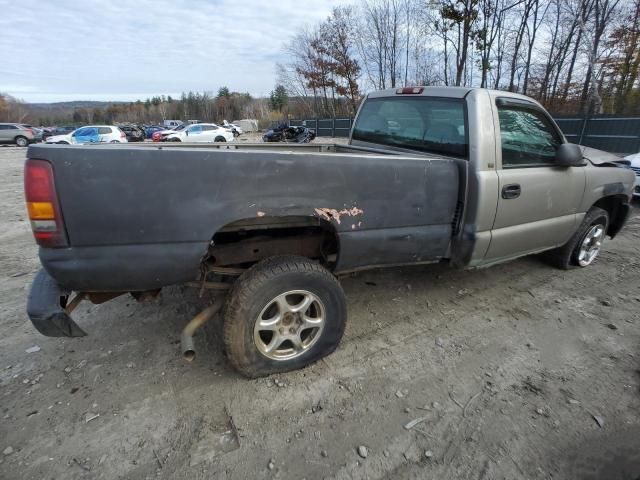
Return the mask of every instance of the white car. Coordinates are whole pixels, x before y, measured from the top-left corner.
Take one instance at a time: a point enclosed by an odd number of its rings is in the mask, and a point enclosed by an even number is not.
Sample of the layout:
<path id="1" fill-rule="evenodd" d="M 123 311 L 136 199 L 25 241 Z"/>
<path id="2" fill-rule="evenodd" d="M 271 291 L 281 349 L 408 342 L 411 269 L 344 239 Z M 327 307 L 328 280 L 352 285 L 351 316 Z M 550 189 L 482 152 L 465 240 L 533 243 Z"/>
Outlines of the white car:
<path id="1" fill-rule="evenodd" d="M 63 144 L 76 144 L 99 143 L 127 143 L 126 134 L 116 126 L 98 125 L 90 125 L 81 127 L 68 134 L 51 136 L 46 139 L 46 143 Z"/>
<path id="2" fill-rule="evenodd" d="M 165 141 L 172 142 L 179 142 L 177 141 L 193 143 L 196 142 L 200 143 L 203 142 L 207 143 L 212 142 L 230 142 L 234 140 L 234 134 L 230 131 L 213 123 L 200 123 L 191 125 L 181 130 L 171 133 L 165 137 Z"/>
<path id="3" fill-rule="evenodd" d="M 244 133 L 242 129 L 239 125 L 232 123 L 230 123 L 226 120 L 224 120 L 222 126 L 226 129 L 230 130 L 236 137 Z"/>
<path id="4" fill-rule="evenodd" d="M 635 172 L 636 178 L 635 184 L 633 192 L 634 197 L 640 197 L 640 153 L 632 154 L 624 158 L 631 162 L 630 168 Z"/>

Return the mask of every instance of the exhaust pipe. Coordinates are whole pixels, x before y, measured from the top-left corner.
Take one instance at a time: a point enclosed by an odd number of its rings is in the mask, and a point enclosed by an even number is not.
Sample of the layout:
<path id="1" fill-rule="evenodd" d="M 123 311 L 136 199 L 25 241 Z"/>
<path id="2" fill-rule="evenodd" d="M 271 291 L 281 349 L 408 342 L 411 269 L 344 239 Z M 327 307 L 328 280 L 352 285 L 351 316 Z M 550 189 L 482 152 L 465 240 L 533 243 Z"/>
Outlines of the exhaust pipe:
<path id="1" fill-rule="evenodd" d="M 195 350 L 193 338 L 195 331 L 203 325 L 215 315 L 220 309 L 223 302 L 219 302 L 206 308 L 193 318 L 184 328 L 181 335 L 181 343 L 184 359 L 190 362 L 195 358 Z"/>

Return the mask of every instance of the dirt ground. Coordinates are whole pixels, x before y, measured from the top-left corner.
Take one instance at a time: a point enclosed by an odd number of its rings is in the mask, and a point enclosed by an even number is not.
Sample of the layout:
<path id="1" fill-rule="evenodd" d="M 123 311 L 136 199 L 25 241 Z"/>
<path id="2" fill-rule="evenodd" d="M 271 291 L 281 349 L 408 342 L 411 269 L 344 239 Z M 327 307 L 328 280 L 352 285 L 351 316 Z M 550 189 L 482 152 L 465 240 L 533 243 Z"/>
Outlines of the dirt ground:
<path id="1" fill-rule="evenodd" d="M 233 372 L 221 349 L 220 318 L 195 337 L 199 356 L 189 365 L 180 356 L 179 330 L 210 300 L 185 287 L 167 288 L 156 301 L 140 304 L 125 296 L 99 306 L 83 303 L 74 316 L 90 336 L 77 339 L 46 338 L 37 333 L 24 314 L 27 291 L 39 264 L 23 205 L 22 183 L 23 148 L 0 147 L 0 408 L 0 479 L 271 479 L 413 478 L 418 479 L 640 479 L 640 212 L 637 207 L 621 236 L 608 243 L 595 266 L 563 273 L 532 257 L 484 270 L 454 271 L 440 265 L 373 271 L 344 279 L 349 311 L 348 327 L 340 348 L 327 359 L 299 372 L 250 381 Z M 407 422 L 421 420 L 411 429 Z"/>

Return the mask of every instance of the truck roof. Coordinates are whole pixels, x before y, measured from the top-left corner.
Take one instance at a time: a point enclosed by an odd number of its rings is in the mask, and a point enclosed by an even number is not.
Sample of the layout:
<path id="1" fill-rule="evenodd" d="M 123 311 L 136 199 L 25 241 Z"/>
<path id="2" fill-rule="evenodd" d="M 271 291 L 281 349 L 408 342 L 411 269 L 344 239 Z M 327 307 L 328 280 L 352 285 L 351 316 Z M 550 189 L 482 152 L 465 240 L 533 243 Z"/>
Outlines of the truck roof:
<path id="1" fill-rule="evenodd" d="M 370 92 L 366 98 L 395 97 L 401 89 L 405 88 L 409 89 L 422 88 L 422 92 L 418 93 L 406 93 L 407 97 L 414 95 L 419 96 L 441 97 L 452 98 L 464 98 L 470 91 L 482 91 L 499 93 L 499 96 L 516 98 L 535 103 L 538 103 L 529 97 L 517 93 L 499 90 L 488 89 L 476 87 L 437 86 L 412 86 L 410 87 L 400 87 L 392 88 Z"/>

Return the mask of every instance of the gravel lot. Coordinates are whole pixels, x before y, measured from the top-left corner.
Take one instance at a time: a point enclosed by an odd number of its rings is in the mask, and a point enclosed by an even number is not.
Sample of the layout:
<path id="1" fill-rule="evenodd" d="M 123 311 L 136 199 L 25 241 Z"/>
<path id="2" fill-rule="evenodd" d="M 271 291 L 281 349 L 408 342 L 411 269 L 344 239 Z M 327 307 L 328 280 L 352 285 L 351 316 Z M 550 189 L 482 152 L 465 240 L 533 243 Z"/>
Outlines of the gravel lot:
<path id="1" fill-rule="evenodd" d="M 305 370 L 266 379 L 246 380 L 235 373 L 224 359 L 218 319 L 197 336 L 198 358 L 187 365 L 180 356 L 179 333 L 190 317 L 208 302 L 191 289 L 180 287 L 165 288 L 158 300 L 139 304 L 126 296 L 96 307 L 84 302 L 74 315 L 90 336 L 78 340 L 41 337 L 25 317 L 25 301 L 29 285 L 39 265 L 22 199 L 23 148 L 0 147 L 0 286 L 2 297 L 0 324 L 0 393 L 2 413 L 0 436 L 0 479 L 101 479 L 122 478 L 203 479 L 306 478 L 561 479 L 576 478 L 637 479 L 640 475 L 640 264 L 637 247 L 640 236 L 640 211 L 636 208 L 625 231 L 607 246 L 595 266 L 567 272 L 552 269 L 536 256 L 480 271 L 455 271 L 439 266 L 378 270 L 343 279 L 349 303 L 349 322 L 341 347 L 325 360 Z"/>

